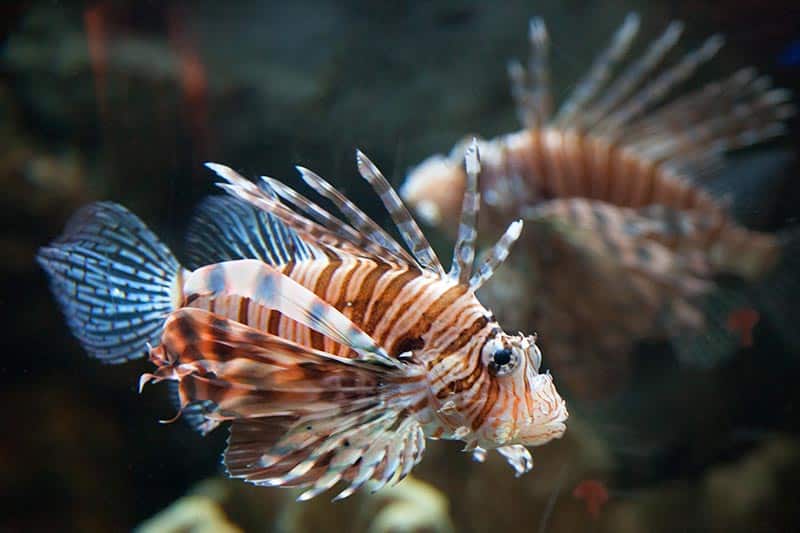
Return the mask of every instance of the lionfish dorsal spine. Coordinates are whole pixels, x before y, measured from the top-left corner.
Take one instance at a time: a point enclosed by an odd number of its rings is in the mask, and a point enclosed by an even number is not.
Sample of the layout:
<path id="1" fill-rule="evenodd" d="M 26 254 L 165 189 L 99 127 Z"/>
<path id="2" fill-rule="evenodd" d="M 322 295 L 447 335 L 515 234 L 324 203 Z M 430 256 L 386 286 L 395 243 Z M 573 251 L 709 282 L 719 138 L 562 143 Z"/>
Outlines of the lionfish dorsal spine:
<path id="1" fill-rule="evenodd" d="M 626 18 L 623 24 L 615 34 L 610 45 L 597 57 L 586 75 L 577 85 L 561 106 L 555 118 L 556 125 L 569 126 L 584 107 L 597 93 L 609 77 L 614 65 L 627 53 L 639 28 L 640 23 L 638 14 L 630 13 Z"/>
<path id="2" fill-rule="evenodd" d="M 372 187 L 378 195 L 396 226 L 398 231 L 418 263 L 423 269 L 441 276 L 445 275 L 441 262 L 422 231 L 413 218 L 394 189 L 375 165 L 364 153 L 357 149 L 357 164 L 360 174 Z"/>
<path id="3" fill-rule="evenodd" d="M 301 166 L 296 167 L 304 182 L 312 188 L 319 194 L 333 203 L 344 215 L 356 230 L 367 235 L 382 246 L 393 256 L 408 264 L 414 264 L 415 260 L 398 242 L 380 227 L 377 223 L 322 177 L 310 170 Z"/>
<path id="4" fill-rule="evenodd" d="M 640 115 L 666 95 L 670 90 L 693 74 L 700 65 L 710 60 L 724 44 L 724 38 L 718 34 L 710 37 L 697 49 L 688 53 L 675 65 L 663 72 L 634 95 L 620 108 L 603 120 L 603 130 L 613 130 L 625 125 Z"/>
<path id="5" fill-rule="evenodd" d="M 480 203 L 480 196 L 478 192 L 478 176 L 480 172 L 480 163 L 477 139 L 473 139 L 465 152 L 466 186 L 462 201 L 462 207 L 458 233 L 454 248 L 449 277 L 460 284 L 466 284 L 472 273 L 472 267 L 475 255 L 475 243 L 477 236 L 477 215 Z"/>
<path id="6" fill-rule="evenodd" d="M 511 61 L 508 66 L 508 72 L 511 82 L 512 97 L 520 120 L 526 128 L 535 128 L 544 125 L 550 118 L 552 111 L 552 96 L 550 84 L 550 76 L 548 60 L 549 50 L 549 36 L 543 19 L 538 16 L 530 20 L 529 29 L 529 39 L 530 47 L 527 71 L 518 60 Z"/>
<path id="7" fill-rule="evenodd" d="M 508 256 L 512 246 L 520 236 L 523 226 L 523 220 L 516 220 L 510 224 L 497 243 L 493 246 L 479 265 L 476 272 L 469 281 L 470 290 L 477 291 L 486 281 L 490 279 L 499 265 L 503 263 Z"/>
<path id="8" fill-rule="evenodd" d="M 678 21 L 672 21 L 661 35 L 649 45 L 645 53 L 624 70 L 604 93 L 602 97 L 587 111 L 584 123 L 590 125 L 605 117 L 607 113 L 615 107 L 634 91 L 641 81 L 655 69 L 664 57 L 676 44 L 683 30 L 683 24 Z"/>
<path id="9" fill-rule="evenodd" d="M 317 204 L 281 182 L 271 177 L 263 176 L 260 179 L 283 200 L 294 206 L 299 213 L 303 214 L 323 227 L 333 231 L 347 241 L 359 246 L 369 247 L 369 244 L 364 243 L 364 236 Z"/>
<path id="10" fill-rule="evenodd" d="M 316 222 L 294 211 L 280 201 L 277 194 L 268 181 L 264 181 L 264 187 L 259 187 L 226 166 L 207 162 L 206 166 L 223 178 L 228 183 L 217 183 L 218 186 L 233 196 L 275 217 L 290 229 L 297 233 L 304 242 L 313 242 L 316 247 L 323 247 L 334 253 L 338 251 L 374 257 L 381 256 L 385 251 L 379 244 L 362 235 L 354 234 L 351 228 L 343 229 L 344 224 L 340 221 L 330 226 Z M 330 221 L 336 218 L 319 208 L 324 214 L 316 213 Z"/>

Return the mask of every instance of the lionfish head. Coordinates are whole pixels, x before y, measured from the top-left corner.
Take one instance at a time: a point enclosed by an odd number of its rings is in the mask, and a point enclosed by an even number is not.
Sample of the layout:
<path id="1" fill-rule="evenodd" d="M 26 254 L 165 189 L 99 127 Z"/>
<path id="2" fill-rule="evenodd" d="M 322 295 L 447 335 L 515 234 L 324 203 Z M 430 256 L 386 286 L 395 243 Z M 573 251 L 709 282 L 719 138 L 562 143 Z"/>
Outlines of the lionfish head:
<path id="1" fill-rule="evenodd" d="M 478 439 L 485 445 L 505 446 L 511 444 L 520 444 L 526 446 L 540 445 L 563 435 L 568 414 L 565 402 L 558 393 L 549 372 L 540 373 L 542 354 L 536 343 L 536 336 L 517 335 L 513 336 L 501 333 L 486 342 L 482 350 L 483 361 L 498 385 L 498 400 L 486 419 Z"/>

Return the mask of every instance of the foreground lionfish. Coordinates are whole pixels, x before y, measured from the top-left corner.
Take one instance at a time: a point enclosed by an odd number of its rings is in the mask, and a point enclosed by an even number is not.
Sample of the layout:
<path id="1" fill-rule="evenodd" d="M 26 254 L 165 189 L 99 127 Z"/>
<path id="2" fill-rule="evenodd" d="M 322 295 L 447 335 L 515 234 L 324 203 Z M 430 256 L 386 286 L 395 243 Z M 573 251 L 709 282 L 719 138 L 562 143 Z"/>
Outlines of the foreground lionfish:
<path id="1" fill-rule="evenodd" d="M 374 187 L 395 222 L 411 254 L 326 181 L 305 168 L 298 168 L 305 182 L 330 201 L 349 219 L 349 225 L 279 182 L 265 177 L 260 188 L 222 165 L 207 165 L 228 183 L 220 185 L 233 196 L 210 198 L 200 209 L 188 236 L 194 270 L 183 269 L 165 246 L 132 214 L 115 203 L 92 204 L 75 215 L 58 241 L 40 251 L 39 260 L 51 277 L 51 284 L 73 332 L 91 355 L 107 363 L 123 362 L 148 352 L 156 371 L 142 376 L 141 382 L 169 380 L 176 382 L 181 413 L 204 434 L 224 421 L 231 421 L 231 433 L 224 460 L 229 474 L 259 485 L 309 487 L 299 498 L 308 500 L 343 480 L 351 482 L 336 498 L 345 498 L 369 480 L 375 480 L 374 489 L 404 478 L 422 457 L 425 437 L 463 440 L 479 461 L 487 449 L 497 449 L 520 475 L 533 467 L 528 447 L 562 436 L 568 412 L 548 373 L 539 373 L 541 354 L 532 336 L 508 336 L 473 294 L 505 259 L 523 224 L 514 222 L 472 275 L 476 233 L 478 156 L 475 144 L 466 153 L 468 181 L 451 270 L 447 273 L 390 184 L 362 153 L 357 156 L 359 172 Z"/>
<path id="2" fill-rule="evenodd" d="M 640 22 L 632 13 L 557 112 L 553 115 L 547 62 L 548 38 L 541 18 L 530 21 L 531 54 L 527 71 L 518 62 L 510 65 L 512 92 L 524 130 L 480 143 L 483 169 L 481 183 L 485 227 L 517 218 L 525 219 L 527 228 L 514 262 L 517 271 L 504 271 L 503 283 L 494 283 L 485 297 L 505 314 L 501 318 L 509 323 L 533 321 L 547 334 L 541 339 L 560 381 L 579 395 L 595 396 L 624 381 L 629 355 L 638 339 L 673 338 L 682 357 L 713 360 L 712 346 L 701 338 L 717 275 L 760 281 L 779 261 L 784 243 L 777 237 L 741 228 L 727 213 L 727 203 L 703 190 L 703 181 L 718 175 L 725 152 L 783 134 L 786 120 L 793 112 L 787 90 L 770 89 L 769 82 L 749 68 L 665 103 L 663 98 L 717 52 L 723 40 L 717 35 L 661 72 L 657 68 L 677 41 L 683 26 L 675 22 L 615 78 L 610 73 L 630 48 Z M 451 157 L 434 155 L 411 172 L 400 194 L 427 222 L 449 228 L 467 180 L 455 148 Z M 729 308 L 719 303 L 717 312 L 736 312 Z"/>

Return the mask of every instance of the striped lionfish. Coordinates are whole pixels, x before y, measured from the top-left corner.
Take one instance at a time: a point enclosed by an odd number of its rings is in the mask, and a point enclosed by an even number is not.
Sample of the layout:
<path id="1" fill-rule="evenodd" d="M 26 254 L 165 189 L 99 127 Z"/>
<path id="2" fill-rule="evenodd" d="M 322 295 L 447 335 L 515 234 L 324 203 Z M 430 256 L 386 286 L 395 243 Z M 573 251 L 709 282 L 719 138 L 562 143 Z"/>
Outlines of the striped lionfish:
<path id="1" fill-rule="evenodd" d="M 298 499 L 307 500 L 345 480 L 350 483 L 336 498 L 348 496 L 371 479 L 374 490 L 404 478 L 421 459 L 427 438 L 463 440 L 479 461 L 488 449 L 498 449 L 519 475 L 532 469 L 532 456 L 525 446 L 540 445 L 563 434 L 568 413 L 549 372 L 540 372 L 541 356 L 535 336 L 507 335 L 473 294 L 505 259 L 523 224 L 514 221 L 473 273 L 479 159 L 476 143 L 466 151 L 467 184 L 451 269 L 446 273 L 432 248 L 388 181 L 368 158 L 358 151 L 358 170 L 380 196 L 408 249 L 398 242 L 323 178 L 299 166 L 303 180 L 342 212 L 349 224 L 280 182 L 266 177 L 258 187 L 224 165 L 208 164 L 225 182 L 219 185 L 231 195 L 206 199 L 189 229 L 188 241 L 194 269 L 185 269 L 139 219 L 120 205 L 102 202 L 83 207 L 68 224 L 63 235 L 38 255 L 74 334 L 91 355 L 107 363 L 123 362 L 147 353 L 156 370 L 141 377 L 140 387 L 149 382 L 172 381 L 182 415 L 204 434 L 228 420 L 231 430 L 224 461 L 228 474 L 262 486 L 307 487 Z"/>
<path id="2" fill-rule="evenodd" d="M 704 190 L 703 182 L 720 175 L 724 153 L 783 134 L 786 120 L 794 111 L 787 91 L 770 88 L 770 82 L 749 67 L 669 101 L 668 94 L 714 56 L 724 40 L 717 34 L 667 68 L 658 68 L 679 38 L 683 25 L 673 21 L 641 57 L 632 59 L 616 77 L 611 74 L 630 49 L 639 26 L 639 16 L 630 14 L 583 78 L 554 114 L 547 57 L 549 42 L 544 22 L 537 17 L 530 22 L 530 56 L 527 70 L 518 61 L 509 64 L 513 98 L 524 129 L 492 140 L 479 140 L 482 157 L 481 195 L 486 226 L 519 217 L 529 223 L 521 244 L 528 253 L 515 255 L 516 273 L 512 272 L 484 296 L 508 314 L 500 317 L 508 323 L 533 321 L 547 333 L 542 340 L 561 383 L 579 395 L 623 380 L 629 355 L 637 339 L 677 339 L 678 353 L 687 359 L 710 356 L 696 335 L 707 323 L 706 303 L 717 276 L 726 275 L 752 282 L 776 268 L 784 244 L 777 236 L 744 229 L 729 216 L 726 202 Z M 450 156 L 433 155 L 410 172 L 400 195 L 427 222 L 447 228 L 466 183 L 465 171 L 456 154 L 463 148 L 457 146 Z M 531 295 L 520 299 L 520 291 Z"/>

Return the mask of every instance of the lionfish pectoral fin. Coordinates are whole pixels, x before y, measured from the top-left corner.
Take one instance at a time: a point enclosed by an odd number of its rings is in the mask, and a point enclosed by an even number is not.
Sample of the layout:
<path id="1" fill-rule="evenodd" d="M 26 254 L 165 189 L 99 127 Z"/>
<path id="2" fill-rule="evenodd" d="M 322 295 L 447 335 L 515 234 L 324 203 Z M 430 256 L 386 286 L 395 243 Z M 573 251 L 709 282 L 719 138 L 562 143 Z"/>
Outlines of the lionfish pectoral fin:
<path id="1" fill-rule="evenodd" d="M 511 83 L 511 91 L 519 118 L 526 128 L 535 128 L 547 123 L 552 112 L 552 97 L 550 85 L 550 72 L 548 63 L 549 43 L 548 33 L 543 18 L 535 17 L 529 21 L 529 36 L 530 50 L 527 69 L 518 61 L 514 60 L 508 63 L 508 72 Z"/>
<path id="2" fill-rule="evenodd" d="M 525 447 L 521 445 L 510 445 L 497 448 L 497 452 L 506 459 L 508 463 L 514 470 L 517 477 L 530 471 L 533 467 L 533 459 L 529 450 Z"/>
<path id="3" fill-rule="evenodd" d="M 261 486 L 300 487 L 307 489 L 298 497 L 298 501 L 307 501 L 343 481 L 348 484 L 333 500 L 338 500 L 348 497 L 369 482 L 371 491 L 401 481 L 421 459 L 424 449 L 424 433 L 414 418 L 404 417 L 396 410 L 386 410 L 377 406 L 359 410 L 345 411 L 327 418 L 293 417 L 240 419 L 233 422 L 224 460 L 228 475 Z"/>
<path id="4" fill-rule="evenodd" d="M 194 294 L 203 295 L 236 295 L 249 298 L 254 302 L 270 309 L 275 309 L 288 317 L 328 337 L 336 342 L 349 347 L 361 355 L 361 360 L 375 362 L 392 367 L 400 367 L 401 363 L 391 358 L 375 341 L 335 308 L 298 283 L 271 266 L 257 260 L 239 260 L 220 263 L 201 268 L 189 275 L 185 285 L 185 291 L 188 297 Z"/>
<path id="5" fill-rule="evenodd" d="M 179 382 L 177 395 L 182 410 L 200 405 L 195 413 L 213 425 L 224 419 L 232 420 L 231 434 L 224 461 L 230 475 L 261 485 L 307 487 L 299 499 L 308 499 L 330 488 L 342 479 L 351 482 L 339 497 L 346 497 L 371 479 L 377 487 L 403 479 L 420 459 L 424 448 L 424 436 L 419 423 L 407 410 L 426 396 L 423 370 L 412 366 L 398 368 L 336 356 L 309 348 L 197 308 L 183 308 L 174 312 L 167 321 L 160 349 L 168 355 L 153 360 L 174 370 L 173 378 Z"/>
<path id="6" fill-rule="evenodd" d="M 180 293 L 180 280 L 183 270 L 168 248 L 151 232 L 141 220 L 122 206 L 111 202 L 99 202 L 82 207 L 69 221 L 62 235 L 55 241 L 39 250 L 37 260 L 49 276 L 51 288 L 61 307 L 71 331 L 90 355 L 106 363 L 118 363 L 145 356 L 148 344 L 157 342 L 164 319 L 174 307 Z"/>

